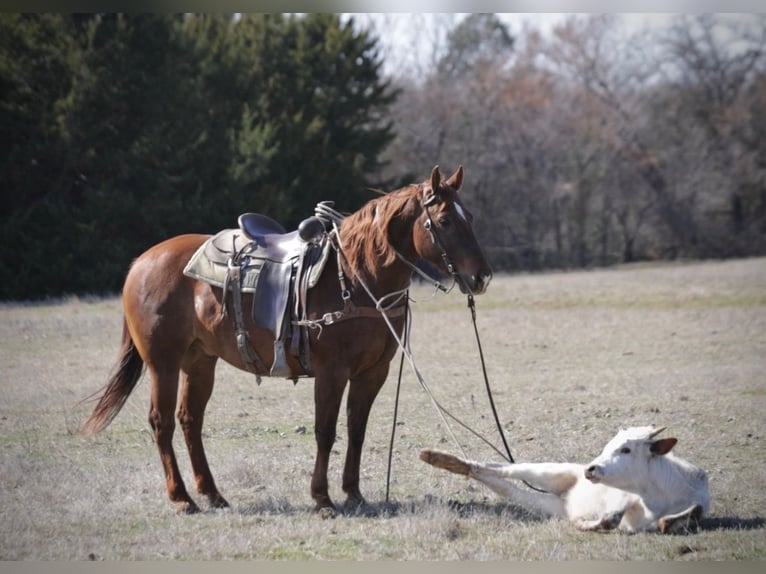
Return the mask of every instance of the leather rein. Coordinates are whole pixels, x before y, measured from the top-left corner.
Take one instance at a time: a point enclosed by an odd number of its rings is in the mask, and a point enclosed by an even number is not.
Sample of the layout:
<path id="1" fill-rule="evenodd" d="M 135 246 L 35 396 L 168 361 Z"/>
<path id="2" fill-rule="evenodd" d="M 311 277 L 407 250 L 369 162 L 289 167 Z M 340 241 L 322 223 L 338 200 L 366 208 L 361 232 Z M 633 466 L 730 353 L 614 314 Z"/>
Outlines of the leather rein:
<path id="1" fill-rule="evenodd" d="M 384 320 L 402 351 L 397 389 L 389 455 L 386 488 L 386 499 L 388 503 L 391 465 L 398 409 L 398 403 L 404 357 L 407 357 L 422 387 L 429 396 L 458 447 L 462 449 L 444 416 L 445 414 L 487 444 L 510 463 L 514 461 L 500 423 L 491 390 L 476 320 L 476 312 L 473 292 L 465 280 L 458 272 L 452 262 L 430 214 L 430 207 L 439 200 L 434 192 L 430 196 L 422 198 L 425 217 L 423 224 L 435 246 L 439 249 L 441 258 L 454 283 L 459 283 L 462 291 L 466 292 L 479 353 L 485 386 L 497 428 L 503 442 L 507 457 L 485 438 L 454 416 L 435 399 L 416 366 L 408 347 L 408 337 L 409 321 L 405 321 L 404 337 L 400 339 L 389 319 L 409 314 L 409 285 L 401 290 L 376 298 L 360 276 L 356 279 L 374 303 L 375 307 L 357 306 L 351 301 L 351 291 L 347 286 L 342 261 L 344 257 L 338 225 L 343 216 L 323 205 L 317 212 L 318 217 L 331 220 L 333 231 L 330 235 L 333 247 L 336 251 L 339 284 L 343 303 L 343 310 L 334 311 L 296 323 L 307 327 L 320 329 L 320 337 L 322 326 L 357 317 L 380 318 Z M 443 292 L 448 292 L 452 287 L 447 288 L 439 281 L 430 276 L 404 257 L 399 251 L 395 250 L 396 256 L 413 271 Z M 388 299 L 393 299 L 393 303 L 387 303 Z"/>
<path id="2" fill-rule="evenodd" d="M 429 209 L 438 199 L 434 192 L 429 197 L 425 198 L 423 204 L 426 217 L 424 225 L 431 237 L 433 242 L 441 252 L 441 257 L 454 282 L 458 283 L 463 291 L 467 296 L 467 304 L 471 312 L 471 317 L 478 349 L 484 382 L 494 419 L 506 452 L 507 457 L 485 439 L 448 412 L 451 418 L 482 440 L 502 456 L 510 463 L 515 463 L 499 420 L 489 381 L 479 333 L 476 320 L 476 311 L 474 295 L 472 290 L 463 277 L 452 263 L 445 247 L 433 222 Z M 438 287 L 446 291 L 442 286 L 435 281 Z"/>
<path id="3" fill-rule="evenodd" d="M 344 217 L 326 205 L 319 204 L 316 217 L 332 223 L 333 231 L 329 236 L 337 255 L 338 278 L 343 302 L 343 309 L 321 314 L 313 313 L 306 319 L 294 322 L 294 324 L 320 330 L 324 326 L 333 324 L 344 320 L 361 317 L 382 318 L 383 309 L 390 318 L 401 316 L 406 312 L 406 297 L 409 286 L 403 289 L 384 296 L 377 301 L 361 278 L 357 278 L 375 304 L 374 307 L 358 306 L 351 301 L 351 291 L 347 286 L 342 261 L 345 257 L 340 240 L 339 230 L 337 224 Z M 423 199 L 423 204 L 426 217 L 424 225 L 434 243 L 441 252 L 441 257 L 454 283 L 457 282 L 472 300 L 473 295 L 465 280 L 457 272 L 449 257 L 446 249 L 437 232 L 428 208 L 437 201 L 438 197 L 433 193 L 428 197 Z M 448 292 L 451 288 L 447 288 L 439 281 L 430 276 L 404 257 L 398 250 L 394 249 L 397 257 L 413 271 L 443 292 Z M 388 298 L 396 298 L 393 303 L 384 308 L 381 303 Z"/>

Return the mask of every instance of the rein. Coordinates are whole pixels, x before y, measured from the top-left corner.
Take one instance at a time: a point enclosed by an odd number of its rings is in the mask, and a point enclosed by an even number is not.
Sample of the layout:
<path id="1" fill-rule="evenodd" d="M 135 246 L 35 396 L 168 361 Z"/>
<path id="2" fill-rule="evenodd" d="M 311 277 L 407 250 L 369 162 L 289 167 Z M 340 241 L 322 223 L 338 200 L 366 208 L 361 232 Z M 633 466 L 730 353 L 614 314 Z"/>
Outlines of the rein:
<path id="1" fill-rule="evenodd" d="M 474 296 L 470 287 L 452 263 L 432 221 L 429 209 L 436 199 L 437 195 L 433 194 L 424 201 L 424 208 L 426 216 L 425 228 L 429 231 L 433 242 L 440 249 L 442 259 L 453 278 L 467 295 L 467 303 L 471 313 L 472 322 L 476 339 L 485 386 L 495 422 L 507 455 L 506 460 L 511 463 L 515 463 L 502 429 L 495 405 L 488 377 L 480 338 L 476 320 L 476 310 Z"/>
<path id="2" fill-rule="evenodd" d="M 475 302 L 472 290 L 452 264 L 444 246 L 433 224 L 429 211 L 429 207 L 437 198 L 433 195 L 424 200 L 424 207 L 426 215 L 425 227 L 429 232 L 434 243 L 441 251 L 441 256 L 454 281 L 458 283 L 467 295 L 468 306 L 471 312 L 472 322 L 477 343 L 485 386 L 497 429 L 506 451 L 507 457 L 488 441 L 452 415 L 447 413 L 455 421 L 484 442 L 510 463 L 515 463 L 500 423 L 490 386 L 480 338 L 477 325 Z M 525 480 L 521 481 L 530 489 L 543 493 L 548 492 L 531 484 Z M 387 481 L 386 499 L 388 503 L 388 483 Z M 391 450 L 393 447 L 393 431 L 392 429 Z M 443 408 L 434 401 L 438 408 Z M 398 387 L 397 389 L 397 402 L 398 400 Z M 458 445 L 464 454 L 462 447 Z"/>
<path id="3" fill-rule="evenodd" d="M 501 426 L 491 390 L 476 320 L 476 310 L 473 292 L 452 263 L 430 215 L 429 208 L 438 199 L 434 194 L 423 201 L 426 218 L 424 225 L 434 243 L 441 252 L 441 257 L 454 283 L 458 283 L 466 295 L 478 348 L 485 386 L 495 422 L 506 452 L 505 455 L 485 438 L 469 427 L 439 403 L 432 393 L 414 361 L 409 345 L 410 314 L 409 299 L 409 285 L 401 290 L 376 298 L 361 276 L 356 279 L 375 306 L 367 309 L 383 319 L 402 352 L 397 383 L 394 416 L 390 440 L 386 484 L 386 500 L 388 504 L 392 459 L 404 359 L 408 361 L 421 387 L 430 399 L 452 439 L 465 457 L 466 453 L 454 434 L 450 425 L 446 419 L 445 414 L 458 424 L 485 443 L 510 463 L 515 463 Z M 350 291 L 347 287 L 342 269 L 341 260 L 344 256 L 338 225 L 342 218 L 335 211 L 330 218 L 326 212 L 320 214 L 317 209 L 317 216 L 329 219 L 334 231 L 334 244 L 338 259 L 338 276 L 345 310 L 326 314 L 320 319 L 314 319 L 308 327 L 321 328 L 322 324 L 328 325 L 354 315 L 353 311 L 349 313 Z M 443 293 L 451 290 L 406 259 L 402 254 L 395 250 L 397 257 L 411 269 Z M 403 336 L 399 337 L 390 320 L 391 317 L 397 317 L 404 314 L 405 318 Z M 386 303 L 393 298 L 393 303 Z"/>
<path id="4" fill-rule="evenodd" d="M 404 358 L 408 360 L 421 386 L 432 401 L 454 442 L 465 456 L 465 452 L 452 431 L 451 427 L 444 417 L 445 414 L 488 445 L 510 463 L 515 463 L 501 426 L 491 390 L 476 320 L 475 300 L 471 289 L 452 263 L 430 215 L 429 207 L 437 200 L 436 195 L 432 195 L 423 201 L 426 218 L 424 225 L 434 243 L 440 251 L 441 257 L 454 282 L 458 283 L 467 296 L 477 343 L 485 386 L 496 425 L 506 451 L 507 457 L 486 439 L 449 412 L 436 400 L 416 366 L 409 348 L 409 306 L 407 306 L 403 340 L 399 338 L 385 313 L 381 311 L 388 327 L 398 344 L 402 352 L 396 392 L 395 407 L 390 443 L 386 485 L 386 502 L 390 501 L 389 496 L 391 465 L 398 410 L 398 405 Z M 395 251 L 398 258 L 419 275 L 430 282 L 434 287 L 444 292 L 451 291 L 438 281 L 422 271 L 397 251 Z M 367 292 L 369 297 L 375 302 L 375 298 L 365 283 L 358 277 L 359 282 Z"/>

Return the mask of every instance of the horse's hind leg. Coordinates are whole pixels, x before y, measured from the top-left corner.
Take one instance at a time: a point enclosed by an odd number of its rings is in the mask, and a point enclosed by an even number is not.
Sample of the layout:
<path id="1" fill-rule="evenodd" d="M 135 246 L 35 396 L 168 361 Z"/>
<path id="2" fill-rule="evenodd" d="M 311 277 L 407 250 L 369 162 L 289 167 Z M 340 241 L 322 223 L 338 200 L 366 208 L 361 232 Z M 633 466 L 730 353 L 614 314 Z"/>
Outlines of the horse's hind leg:
<path id="1" fill-rule="evenodd" d="M 198 512 L 199 508 L 189 496 L 179 470 L 172 444 L 172 440 L 175 428 L 174 412 L 177 400 L 179 369 L 179 365 L 157 365 L 152 363 L 147 365 L 151 379 L 151 406 L 149 420 L 159 452 L 165 476 L 168 495 L 171 501 L 176 504 L 176 511 L 180 513 L 191 513 Z"/>
<path id="2" fill-rule="evenodd" d="M 194 474 L 197 490 L 201 494 L 205 495 L 213 507 L 220 508 L 229 507 L 229 503 L 220 494 L 215 484 L 204 450 L 202 440 L 202 429 L 205 409 L 213 390 L 215 370 L 217 358 L 201 355 L 195 355 L 193 363 L 182 365 L 183 381 L 181 395 L 181 400 L 178 412 L 178 419 L 182 427 Z"/>

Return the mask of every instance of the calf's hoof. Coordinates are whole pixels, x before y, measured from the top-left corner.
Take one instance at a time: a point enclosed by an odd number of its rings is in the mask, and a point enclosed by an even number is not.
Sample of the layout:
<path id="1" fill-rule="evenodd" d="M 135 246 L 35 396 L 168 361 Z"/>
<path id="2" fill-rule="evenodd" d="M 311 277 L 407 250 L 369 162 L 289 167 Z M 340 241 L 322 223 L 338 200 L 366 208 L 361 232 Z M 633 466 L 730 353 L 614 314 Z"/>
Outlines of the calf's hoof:
<path id="1" fill-rule="evenodd" d="M 457 457 L 448 453 L 429 449 L 425 449 L 420 452 L 420 459 L 429 464 L 436 467 L 445 469 L 453 473 L 468 476 L 470 475 L 470 465 Z"/>
<path id="2" fill-rule="evenodd" d="M 666 516 L 659 519 L 658 524 L 659 531 L 664 534 L 675 533 L 684 533 L 697 532 L 699 528 L 699 523 L 702 517 L 703 511 L 701 505 L 696 505 L 685 515 Z"/>

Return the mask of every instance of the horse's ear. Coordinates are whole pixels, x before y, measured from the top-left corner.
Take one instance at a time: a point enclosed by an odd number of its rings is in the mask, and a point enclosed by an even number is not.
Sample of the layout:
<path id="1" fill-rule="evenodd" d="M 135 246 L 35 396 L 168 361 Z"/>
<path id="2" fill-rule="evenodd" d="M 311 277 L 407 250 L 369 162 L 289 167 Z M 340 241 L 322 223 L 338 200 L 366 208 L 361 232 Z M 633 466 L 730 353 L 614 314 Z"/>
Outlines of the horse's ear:
<path id="1" fill-rule="evenodd" d="M 463 175 L 463 168 L 461 164 L 452 176 L 447 180 L 446 184 L 458 191 L 462 188 Z"/>
<path id="2" fill-rule="evenodd" d="M 441 175 L 437 164 L 432 170 L 430 177 L 430 185 L 432 192 L 432 194 L 437 195 L 439 194 L 441 179 Z"/>

